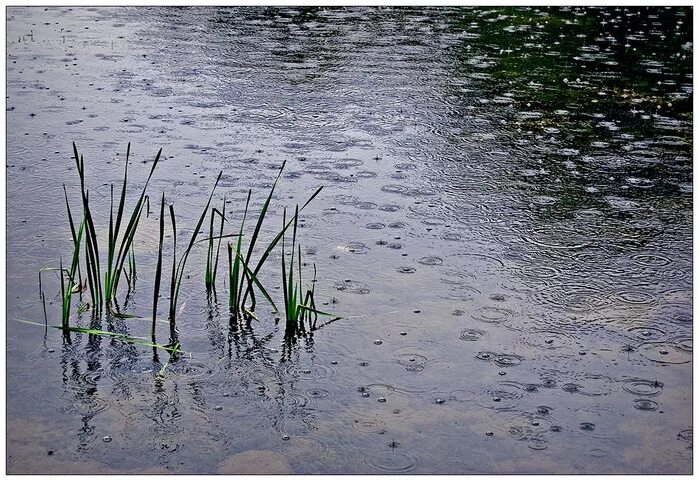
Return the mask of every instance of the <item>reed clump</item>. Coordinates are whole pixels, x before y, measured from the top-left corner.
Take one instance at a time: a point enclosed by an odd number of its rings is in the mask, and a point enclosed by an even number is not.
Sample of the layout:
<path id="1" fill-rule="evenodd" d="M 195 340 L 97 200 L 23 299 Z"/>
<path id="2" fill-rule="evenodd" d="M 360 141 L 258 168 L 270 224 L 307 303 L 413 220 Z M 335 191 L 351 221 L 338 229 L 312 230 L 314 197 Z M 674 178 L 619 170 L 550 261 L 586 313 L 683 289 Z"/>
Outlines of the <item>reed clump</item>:
<path id="1" fill-rule="evenodd" d="M 270 216 L 269 207 L 284 167 L 283 163 L 263 203 L 251 232 L 245 232 L 252 191 L 248 191 L 242 220 L 234 233 L 223 233 L 230 220 L 226 215 L 226 196 L 220 208 L 210 206 L 223 172 L 219 172 L 207 201 L 198 218 L 184 251 L 177 257 L 177 223 L 173 204 L 167 204 L 165 193 L 161 195 L 157 254 L 153 285 L 152 318 L 149 340 L 124 334 L 70 325 L 72 294 L 89 291 L 90 303 L 80 301 L 79 312 L 92 310 L 93 318 L 99 318 L 105 310 L 107 315 L 136 318 L 119 312 L 117 298 L 120 279 L 126 277 L 128 293 L 134 288 L 136 277 L 136 257 L 134 241 L 143 212 L 150 213 L 150 200 L 147 189 L 162 154 L 162 148 L 156 154 L 147 178 L 132 208 L 127 212 L 126 203 L 131 145 L 127 145 L 125 166 L 118 199 L 115 207 L 114 184 L 110 185 L 110 205 L 106 246 L 100 244 L 90 203 L 90 192 L 86 185 L 84 159 L 73 142 L 73 150 L 80 183 L 81 219 L 77 230 L 65 185 L 64 194 L 73 247 L 71 265 L 65 269 L 61 258 L 58 268 L 42 268 L 39 273 L 39 287 L 47 325 L 42 275 L 49 271 L 56 272 L 60 282 L 62 309 L 60 327 L 65 332 L 86 332 L 162 349 L 171 353 L 168 362 L 174 361 L 181 350 L 175 327 L 178 310 L 178 301 L 189 256 L 196 244 L 207 242 L 207 251 L 204 278 L 208 301 L 216 301 L 216 282 L 222 239 L 237 238 L 227 242 L 228 264 L 228 305 L 231 323 L 256 318 L 257 293 L 262 295 L 275 312 L 280 312 L 272 297 L 259 279 L 260 272 L 270 259 L 276 247 L 281 243 L 281 268 L 287 336 L 297 336 L 314 329 L 318 315 L 332 316 L 317 309 L 315 299 L 316 267 L 314 263 L 310 287 L 303 285 L 301 247 L 297 240 L 298 215 L 322 191 L 320 186 L 302 206 L 296 205 L 293 217 L 288 219 L 284 208 L 282 227 L 266 244 L 260 238 L 265 220 Z M 167 215 L 172 233 L 172 260 L 169 278 L 169 300 L 167 321 L 170 325 L 171 339 L 167 346 L 156 342 L 156 330 L 159 301 L 164 272 L 164 245 Z M 287 232 L 290 228 L 292 232 L 290 258 L 287 266 L 286 255 Z M 208 213 L 209 217 L 208 236 L 199 238 Z M 85 271 L 85 282 L 82 278 L 81 264 Z M 255 252 L 261 253 L 254 261 Z"/>
<path id="2" fill-rule="evenodd" d="M 284 296 L 285 325 L 285 337 L 295 337 L 305 334 L 306 330 L 315 330 L 318 315 L 329 316 L 337 318 L 338 316 L 317 309 L 315 301 L 315 287 L 317 271 L 315 263 L 313 265 L 314 275 L 311 281 L 311 286 L 304 291 L 304 285 L 302 275 L 302 263 L 301 245 L 297 243 L 297 224 L 300 210 L 297 204 L 293 218 L 289 222 L 293 224 L 289 263 L 287 269 L 286 256 L 286 237 L 282 232 L 281 265 L 281 272 L 282 288 Z M 296 279 L 294 273 L 295 263 L 298 276 Z M 286 226 L 286 209 L 284 215 L 284 223 Z"/>
<path id="3" fill-rule="evenodd" d="M 277 313 L 279 310 L 267 291 L 258 279 L 258 275 L 274 250 L 292 224 L 284 219 L 281 230 L 263 247 L 262 252 L 254 267 L 250 267 L 254 253 L 264 221 L 268 217 L 269 207 L 273 194 L 286 164 L 284 161 L 262 206 L 248 244 L 246 252 L 243 256 L 244 229 L 250 202 L 251 192 L 249 190 L 237 240 L 235 245 L 228 243 L 229 277 L 229 312 L 232 322 L 236 322 L 240 316 L 248 318 L 255 317 L 254 312 L 256 307 L 255 286 Z M 296 206 L 298 212 L 304 209 L 322 190 L 322 186 L 317 189 L 301 207 Z M 249 297 L 250 304 L 246 305 Z"/>
<path id="4" fill-rule="evenodd" d="M 122 223 L 125 219 L 125 202 L 127 193 L 129 160 L 131 147 L 129 142 L 127 148 L 122 185 L 116 212 L 116 219 L 114 215 L 114 186 L 110 183 L 110 208 L 106 263 L 106 269 L 103 275 L 104 283 L 102 285 L 102 272 L 100 266 L 100 246 L 97 239 L 97 235 L 89 200 L 89 190 L 85 184 L 85 169 L 84 160 L 73 141 L 73 151 L 80 182 L 81 197 L 86 235 L 86 252 L 85 257 L 88 282 L 93 309 L 99 312 L 104 308 L 113 313 L 120 279 L 124 272 L 124 263 L 129 259 L 132 280 L 135 273 L 135 255 L 129 256 L 133 242 L 141 217 L 142 212 L 147 200 L 146 190 L 161 157 L 162 148 L 157 152 L 149 174 L 136 203 L 132 209 L 125 227 L 122 232 Z"/>

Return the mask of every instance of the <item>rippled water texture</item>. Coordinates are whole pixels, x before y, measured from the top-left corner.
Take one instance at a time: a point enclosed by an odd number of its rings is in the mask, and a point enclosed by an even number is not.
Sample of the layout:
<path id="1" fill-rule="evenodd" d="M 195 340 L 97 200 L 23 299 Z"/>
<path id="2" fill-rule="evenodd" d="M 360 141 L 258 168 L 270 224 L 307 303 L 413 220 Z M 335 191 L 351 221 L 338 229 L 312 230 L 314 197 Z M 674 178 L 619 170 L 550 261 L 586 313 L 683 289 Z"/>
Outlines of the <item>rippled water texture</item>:
<path id="1" fill-rule="evenodd" d="M 7 8 L 7 466 L 10 473 L 666 473 L 692 472 L 692 13 L 690 8 L 103 8 Z M 321 184 L 325 190 L 303 213 L 299 234 L 307 262 L 318 265 L 317 303 L 345 317 L 289 344 L 266 307 L 250 326 L 229 327 L 225 303 L 207 305 L 203 279 L 204 248 L 192 251 L 181 297 L 185 303 L 176 328 L 190 356 L 172 362 L 162 380 L 155 376 L 163 362 L 145 347 L 77 333 L 65 341 L 58 331 L 21 323 L 16 319 L 43 320 L 36 271 L 69 259 L 71 248 L 61 184 L 74 200 L 79 188 L 70 142 L 82 149 L 100 240 L 106 239 L 110 182 L 119 185 L 127 141 L 132 143 L 130 204 L 160 146 L 164 156 L 148 189 L 155 200 L 163 190 L 175 207 L 182 240 L 191 230 L 220 168 L 225 170 L 213 201 L 227 197 L 226 216 L 239 222 L 248 190 L 253 189 L 251 211 L 256 214 L 283 160 L 288 161 L 261 235 L 268 238 L 278 227 L 283 208 L 302 202 Z M 135 292 L 120 300 L 125 311 L 149 317 L 158 234 L 157 211 L 143 220 L 135 241 L 138 275 Z M 90 318 L 89 312 L 75 315 L 74 324 L 148 336 L 149 320 Z M 50 323 L 61 322 L 57 282 L 47 275 L 47 310 Z M 262 270 L 265 284 L 278 285 L 278 271 Z M 168 324 L 158 327 L 159 340 L 167 339 Z M 227 291 L 219 270 L 218 293 Z"/>

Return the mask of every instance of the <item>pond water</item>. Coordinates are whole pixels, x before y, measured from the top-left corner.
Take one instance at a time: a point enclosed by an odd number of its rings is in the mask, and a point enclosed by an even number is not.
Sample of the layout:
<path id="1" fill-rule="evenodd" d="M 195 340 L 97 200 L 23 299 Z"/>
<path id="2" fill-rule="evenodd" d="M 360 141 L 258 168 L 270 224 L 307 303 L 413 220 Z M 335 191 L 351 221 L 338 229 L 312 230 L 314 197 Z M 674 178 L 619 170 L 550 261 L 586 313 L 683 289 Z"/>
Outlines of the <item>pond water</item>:
<path id="1" fill-rule="evenodd" d="M 692 473 L 692 8 L 128 8 L 7 8 L 7 470 L 16 473 Z M 206 248 L 195 249 L 188 263 L 177 327 L 185 355 L 169 365 L 163 378 L 149 348 L 92 335 L 72 333 L 69 344 L 60 331 L 18 322 L 21 318 L 44 323 L 36 272 L 71 257 L 72 244 L 63 201 L 63 182 L 77 213 L 80 183 L 71 155 L 74 140 L 83 154 L 97 226 L 106 236 L 110 183 L 120 186 L 126 143 L 131 142 L 131 206 L 160 146 L 164 155 L 148 188 L 154 200 L 163 191 L 175 207 L 182 240 L 192 232 L 219 170 L 225 172 L 213 198 L 236 222 L 241 218 L 248 189 L 253 188 L 252 211 L 258 212 L 283 160 L 287 162 L 261 236 L 269 238 L 279 229 L 283 209 L 304 201 L 320 185 L 325 189 L 303 212 L 299 236 L 307 262 L 318 265 L 317 301 L 341 318 L 287 344 L 270 308 L 258 307 L 259 322 L 230 328 L 222 267 L 218 277 L 219 302 L 207 303 L 203 270 Z M 135 238 L 138 278 L 133 292 L 118 295 L 124 311 L 150 316 L 158 237 L 158 209 L 152 205 Z M 77 315 L 74 305 L 72 323 L 148 337 L 149 321 Z M 46 278 L 48 323 L 60 324 L 59 282 Z M 265 285 L 279 285 L 280 272 L 272 266 L 259 275 Z M 167 342 L 168 325 L 158 326 L 158 341 Z M 168 237 L 164 263 L 172 262 Z"/>

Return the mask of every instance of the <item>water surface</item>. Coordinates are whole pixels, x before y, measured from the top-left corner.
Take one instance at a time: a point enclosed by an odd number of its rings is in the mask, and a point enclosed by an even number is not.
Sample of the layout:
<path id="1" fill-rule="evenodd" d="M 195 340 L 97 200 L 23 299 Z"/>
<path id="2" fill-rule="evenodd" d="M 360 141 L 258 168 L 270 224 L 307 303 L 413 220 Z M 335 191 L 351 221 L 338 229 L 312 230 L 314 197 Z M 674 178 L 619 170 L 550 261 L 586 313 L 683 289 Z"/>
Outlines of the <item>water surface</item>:
<path id="1" fill-rule="evenodd" d="M 7 468 L 9 473 L 417 473 L 692 473 L 692 12 L 690 8 L 66 8 L 10 7 L 7 16 Z M 186 304 L 178 322 L 179 339 L 192 356 L 173 363 L 161 380 L 149 349 L 88 335 L 72 335 L 70 345 L 55 331 L 16 322 L 17 318 L 43 320 L 36 271 L 70 256 L 71 248 L 61 184 L 75 200 L 80 187 L 71 154 L 74 140 L 84 154 L 91 194 L 106 234 L 110 182 L 119 185 L 127 141 L 132 144 L 134 185 L 142 185 L 158 147 L 164 156 L 148 189 L 155 199 L 163 190 L 176 209 L 182 238 L 190 231 L 219 170 L 225 171 L 214 203 L 227 196 L 227 215 L 240 220 L 249 187 L 258 210 L 283 160 L 288 163 L 270 209 L 275 216 L 262 235 L 273 235 L 285 206 L 293 208 L 323 184 L 324 191 L 304 212 L 301 239 L 307 262 L 318 264 L 317 294 L 324 307 L 346 317 L 288 345 L 268 308 L 260 310 L 261 321 L 232 330 L 224 301 L 207 305 L 203 279 L 204 248 L 192 253 L 182 297 Z M 139 278 L 123 309 L 149 316 L 158 227 L 157 212 L 144 219 L 136 240 Z M 93 320 L 84 312 L 74 323 L 146 336 L 149 322 L 125 319 Z M 61 320 L 56 284 L 46 307 L 52 324 Z M 261 276 L 267 284 L 278 285 L 279 273 L 269 268 Z"/>

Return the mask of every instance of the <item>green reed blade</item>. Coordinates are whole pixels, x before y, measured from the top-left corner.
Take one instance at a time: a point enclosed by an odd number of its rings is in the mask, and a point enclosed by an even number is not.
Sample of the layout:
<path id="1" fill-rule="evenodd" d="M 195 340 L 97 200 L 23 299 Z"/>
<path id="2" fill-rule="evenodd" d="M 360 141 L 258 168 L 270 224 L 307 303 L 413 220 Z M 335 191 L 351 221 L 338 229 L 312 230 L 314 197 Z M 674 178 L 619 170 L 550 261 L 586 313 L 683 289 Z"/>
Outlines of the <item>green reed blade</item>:
<path id="1" fill-rule="evenodd" d="M 85 257 L 88 286 L 89 287 L 92 304 L 93 306 L 97 306 L 97 299 L 95 295 L 95 289 L 93 279 L 93 272 L 91 264 L 89 258 L 89 251 L 86 239 L 85 248 Z"/>
<path id="2" fill-rule="evenodd" d="M 64 195 L 68 217 L 72 240 L 73 240 L 74 247 L 80 243 L 77 239 L 75 228 L 68 198 L 65 184 L 63 184 Z M 79 257 L 78 255 L 77 266 L 78 276 L 79 280 L 79 284 L 82 285 L 82 281 L 80 272 L 79 261 Z M 81 225 L 82 227 L 84 224 L 84 218 Z"/>
<path id="3" fill-rule="evenodd" d="M 302 276 L 302 267 L 301 250 L 301 246 L 299 243 L 298 248 L 298 258 L 297 262 L 298 266 L 298 284 L 300 289 L 304 288 L 303 287 Z"/>
<path id="4" fill-rule="evenodd" d="M 107 267 L 107 272 L 105 275 L 105 293 L 108 298 L 111 291 L 110 284 L 112 276 L 111 270 L 115 244 L 114 236 L 113 207 L 113 184 L 110 184 L 110 212 L 108 236 L 108 244 Z"/>
<path id="5" fill-rule="evenodd" d="M 213 253 L 213 238 L 215 209 L 212 208 L 210 217 L 209 236 L 209 240 L 207 252 L 207 259 L 205 273 L 205 285 L 208 291 L 210 291 L 212 287 Z"/>
<path id="6" fill-rule="evenodd" d="M 228 257 L 229 267 L 229 286 L 234 285 L 233 266 L 232 253 L 232 246 L 229 241 L 227 244 Z M 234 309 L 237 304 L 235 301 L 234 296 L 236 291 L 229 287 L 229 314 L 234 314 Z"/>
<path id="7" fill-rule="evenodd" d="M 285 240 L 285 235 L 282 234 L 281 241 L 282 241 L 281 254 L 282 285 L 284 300 L 285 313 L 287 321 L 289 317 L 288 315 L 289 311 L 289 292 L 287 288 L 288 284 L 287 279 L 286 267 Z M 286 207 L 283 213 L 283 224 L 286 224 Z"/>
<path id="8" fill-rule="evenodd" d="M 73 256 L 71 264 L 70 273 L 70 279 L 73 284 L 78 263 L 81 242 L 85 224 L 84 219 L 80 224 L 77 238 L 74 242 L 74 249 Z"/>
<path id="9" fill-rule="evenodd" d="M 247 197 L 242 221 L 241 222 L 238 241 L 237 246 L 236 259 L 236 263 L 238 263 L 238 257 L 241 252 L 242 243 L 241 245 L 244 230 L 244 226 L 247 216 L 250 201 L 251 197 L 252 189 L 249 189 Z M 239 302 L 242 298 L 242 292 L 243 284 L 242 279 L 237 286 L 236 292 L 237 290 L 236 301 Z M 258 226 L 256 226 L 256 230 L 252 237 L 250 242 L 250 246 L 253 246 L 256 239 L 257 230 L 259 226 L 259 220 L 258 222 Z M 248 278 L 248 287 L 250 284 L 250 278 L 246 275 L 244 276 Z M 251 252 L 248 248 L 248 259 Z M 247 259 L 245 263 L 247 265 Z M 254 310 L 254 306 L 252 309 Z"/>
<path id="10" fill-rule="evenodd" d="M 176 274 L 176 261 L 177 243 L 176 239 L 177 235 L 176 224 L 173 204 L 169 204 L 169 208 L 173 237 L 173 243 L 172 266 L 170 288 L 170 295 L 169 316 L 170 323 L 174 322 L 176 313 L 176 307 L 174 301 L 175 296 Z"/>
<path id="11" fill-rule="evenodd" d="M 220 249 L 221 240 L 223 236 L 224 223 L 226 222 L 225 213 L 215 208 L 211 208 L 211 212 L 207 254 L 207 259 L 205 275 L 205 284 L 208 292 L 215 291 L 216 275 Z M 217 214 L 221 220 L 219 232 L 219 236 L 214 236 L 214 219 Z M 214 240 L 218 239 L 217 245 L 214 257 Z M 224 209 L 225 207 L 225 196 L 224 198 Z"/>
<path id="12" fill-rule="evenodd" d="M 207 213 L 214 193 L 222 175 L 222 171 L 220 171 L 218 175 L 206 205 L 198 221 L 193 233 L 188 247 L 185 251 L 177 266 L 177 278 L 174 290 L 174 296 L 171 300 L 171 313 L 174 314 L 174 310 L 172 310 L 172 306 L 176 306 L 180 287 L 187 259 L 190 252 L 196 241 L 199 231 Z M 174 322 L 174 315 L 172 319 Z"/>
<path id="13" fill-rule="evenodd" d="M 76 233 L 73 220 L 72 214 L 69 203 L 65 184 L 63 184 L 64 195 L 65 197 L 65 202 L 67 210 L 68 217 L 71 234 L 73 241 L 75 244 L 76 237 Z"/>
<path id="14" fill-rule="evenodd" d="M 43 290 L 41 293 L 40 299 L 41 298 L 43 308 L 44 322 L 45 326 L 48 327 L 48 322 L 46 306 L 46 302 L 44 292 L 43 294 Z"/>
<path id="15" fill-rule="evenodd" d="M 290 295 L 290 316 L 286 316 L 295 322 L 297 320 L 296 309 L 297 300 L 296 293 L 296 288 L 294 284 L 294 261 L 296 242 L 298 211 L 298 206 L 297 204 L 295 211 L 293 222 L 291 253 L 291 257 L 289 265 L 288 288 Z"/>
<path id="16" fill-rule="evenodd" d="M 89 191 L 85 191 L 83 195 L 83 207 L 87 230 L 86 241 L 88 248 L 89 260 L 91 265 L 93 278 L 95 285 L 96 306 L 102 306 L 102 288 L 100 275 L 99 254 L 96 232 L 89 206 Z"/>
<path id="17" fill-rule="evenodd" d="M 282 229 L 268 245 L 259 260 L 254 270 L 253 271 L 256 276 L 263 266 L 268 257 L 282 238 L 287 229 L 291 226 L 293 220 L 289 220 L 289 222 L 284 221 Z M 314 193 L 298 210 L 300 212 L 322 191 L 323 187 L 321 185 Z M 250 291 L 248 290 L 245 297 L 246 297 Z"/>
<path id="18" fill-rule="evenodd" d="M 235 259 L 233 259 L 233 263 L 230 267 L 230 274 L 229 278 L 230 290 L 231 292 L 229 297 L 231 302 L 229 308 L 230 313 L 235 314 L 238 312 L 239 307 L 237 294 L 238 292 L 238 285 L 240 281 L 240 275 L 239 270 L 240 266 L 240 262 L 239 258 L 241 238 L 239 237 L 237 242 Z M 229 253 L 229 258 L 231 257 L 231 253 Z"/>
<path id="19" fill-rule="evenodd" d="M 299 304 L 297 308 L 304 310 L 320 315 L 328 316 L 333 317 L 336 319 L 342 319 L 342 317 L 335 314 L 322 311 L 309 306 L 303 304 Z"/>
<path id="20" fill-rule="evenodd" d="M 125 250 L 122 254 L 120 250 L 117 258 L 117 262 L 112 273 L 113 277 L 111 283 L 111 290 L 112 294 L 109 299 L 108 302 L 116 298 L 117 291 L 120 278 L 120 274 L 124 271 L 123 266 L 130 253 L 133 246 L 133 242 L 143 209 L 143 203 L 142 203 L 136 207 L 138 209 L 136 222 L 132 228 L 125 231 L 123 240 L 125 240 Z"/>
<path id="21" fill-rule="evenodd" d="M 162 349 L 168 352 L 175 353 L 187 354 L 187 352 L 182 350 L 178 342 L 175 346 L 164 345 L 152 342 L 147 339 L 142 337 L 132 336 L 126 334 L 103 330 L 83 327 L 66 327 L 55 325 L 47 326 L 64 331 L 80 333 L 91 335 L 110 337 L 125 343 L 131 344 L 135 344 Z M 46 325 L 24 319 L 16 319 L 17 322 L 44 327 Z"/>
<path id="22" fill-rule="evenodd" d="M 246 316 L 255 320 L 259 322 L 260 321 L 259 319 L 254 312 L 255 311 L 250 311 L 250 310 L 244 307 L 242 309 L 245 316 Z"/>
<path id="23" fill-rule="evenodd" d="M 302 305 L 307 306 L 313 308 L 312 302 L 313 303 L 311 292 L 312 291 L 308 290 L 307 289 L 305 297 L 302 296 Z M 311 313 L 306 311 L 304 311 L 302 315 L 302 318 L 307 319 L 310 324 L 311 318 Z"/>
<path id="24" fill-rule="evenodd" d="M 154 347 L 162 349 L 168 352 L 181 352 L 178 345 L 177 351 L 172 347 L 160 344 L 154 343 L 142 337 L 130 336 L 125 334 L 95 329 L 79 327 L 70 327 L 68 328 L 60 328 L 68 331 L 93 335 L 112 337 L 125 343 L 132 344 L 137 344 L 150 347 Z M 50 326 L 54 328 L 58 326 Z"/>
<path id="25" fill-rule="evenodd" d="M 178 340 L 174 345 L 166 363 L 162 366 L 158 373 L 160 377 L 164 376 L 166 370 L 168 366 L 173 359 L 176 353 L 180 346 L 180 344 Z"/>
<path id="26" fill-rule="evenodd" d="M 316 265 L 317 264 L 313 263 L 313 269 L 314 273 L 313 278 L 311 282 L 311 288 L 308 292 L 308 296 L 306 296 L 310 298 L 310 305 L 307 301 L 303 303 L 313 308 L 316 308 L 314 295 L 315 293 L 315 288 L 317 277 L 317 272 Z M 317 313 L 314 318 L 314 328 L 315 326 L 315 321 L 317 321 Z M 309 321 L 310 319 L 310 313 L 309 315 Z"/>
<path id="27" fill-rule="evenodd" d="M 205 242 L 209 242 L 212 238 L 213 240 L 220 239 L 224 239 L 233 237 L 237 237 L 240 235 L 238 234 L 225 234 L 221 236 L 214 236 L 213 238 L 205 237 L 201 239 L 196 240 L 193 245 L 193 247 L 199 244 Z"/>
<path id="28" fill-rule="evenodd" d="M 165 205 L 165 196 L 163 192 L 161 202 L 159 225 L 159 239 L 158 254 L 155 275 L 153 305 L 153 316 L 151 332 L 151 337 L 154 343 L 155 342 L 156 336 L 156 327 L 157 309 L 160 291 L 160 287 L 162 271 L 162 258 L 164 237 Z"/>
<path id="29" fill-rule="evenodd" d="M 299 311 L 297 308 L 298 304 L 298 290 L 295 284 L 292 289 L 292 293 L 290 305 L 290 317 L 296 326 L 298 322 L 298 315 Z M 290 272 L 292 270 L 290 265 Z"/>
<path id="30" fill-rule="evenodd" d="M 115 241 L 118 237 L 125 204 L 125 199 L 127 186 L 128 170 L 129 161 L 130 153 L 130 141 L 127 145 L 126 159 L 125 163 L 123 180 L 121 193 L 118 207 L 117 211 L 117 215 L 115 227 L 114 237 Z"/>
<path id="31" fill-rule="evenodd" d="M 116 264 L 112 270 L 113 274 L 119 272 L 123 265 L 129 249 L 133 241 L 144 205 L 144 199 L 146 194 L 146 190 L 160 159 L 162 152 L 162 147 L 157 153 L 150 171 L 139 198 L 133 210 L 130 218 L 125 230 L 123 238 L 116 257 Z M 118 276 L 111 281 L 111 289 L 107 303 L 116 296 L 116 288 L 118 285 Z"/>
<path id="32" fill-rule="evenodd" d="M 70 210 L 70 204 L 68 201 L 68 193 L 66 190 L 66 185 L 63 183 L 63 193 L 65 197 L 66 205 L 66 209 L 68 213 L 68 222 L 70 225 L 70 234 L 73 239 L 73 260 L 71 263 L 71 267 L 70 271 L 71 279 L 75 279 L 75 270 L 78 269 L 78 278 L 80 278 L 80 269 L 79 265 L 80 259 L 80 243 L 85 225 L 85 218 L 80 223 L 80 228 L 77 237 L 75 233 L 75 225 L 73 222 L 73 216 Z M 80 280 L 78 284 L 82 284 L 82 280 Z"/>
<path id="33" fill-rule="evenodd" d="M 250 279 L 260 291 L 276 312 L 278 312 L 278 308 L 267 291 L 262 285 L 258 279 L 247 265 L 239 251 L 238 257 L 243 268 L 246 272 Z M 243 308 L 245 306 L 240 306 Z"/>
<path id="34" fill-rule="evenodd" d="M 275 179 L 258 217 L 252 236 L 251 236 L 245 260 L 246 265 L 249 265 L 259 234 L 275 189 L 286 164 L 286 161 L 284 161 Z M 249 292 L 251 296 L 253 295 L 252 288 L 249 279 L 246 292 L 246 299 Z M 248 196 L 248 203 L 250 198 L 250 193 Z M 239 293 L 239 298 L 243 292 Z M 242 282 L 240 287 L 242 291 Z M 247 204 L 246 206 L 246 212 L 247 210 Z M 254 305 L 254 299 L 253 301 L 253 307 Z"/>
<path id="35" fill-rule="evenodd" d="M 135 251 L 133 243 L 132 243 L 130 251 L 129 265 L 129 269 L 134 283 L 135 283 L 137 273 L 136 272 L 136 262 Z"/>
<path id="36" fill-rule="evenodd" d="M 65 297 L 64 272 L 62 261 L 62 258 L 59 258 L 60 283 L 61 288 L 62 308 L 62 322 L 65 327 L 66 320 L 66 305 L 65 307 L 66 302 Z"/>
<path id="37" fill-rule="evenodd" d="M 110 313 L 110 315 L 117 318 L 124 319 L 138 319 L 138 315 L 134 314 L 123 313 L 119 311 L 118 307 L 116 307 L 116 303 L 115 302 Z"/>
<path id="38" fill-rule="evenodd" d="M 219 237 L 216 250 L 216 254 L 214 263 L 212 276 L 214 287 L 215 287 L 216 278 L 218 262 L 222 236 L 223 236 L 224 224 L 226 221 L 225 212 L 226 198 L 224 195 L 223 201 L 222 208 L 219 213 L 221 218 L 221 222 L 219 232 Z"/>
<path id="39" fill-rule="evenodd" d="M 88 274 L 90 285 L 91 297 L 94 305 L 97 309 L 101 308 L 101 300 L 102 291 L 100 275 L 99 258 L 99 254 L 94 225 L 89 207 L 89 192 L 85 188 L 85 181 L 84 158 L 79 153 L 74 141 L 73 146 L 74 157 L 80 181 L 84 220 L 86 221 L 86 261 L 89 265 L 90 272 Z"/>

